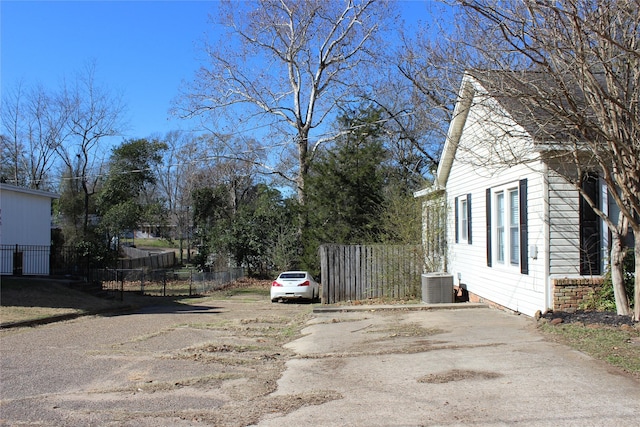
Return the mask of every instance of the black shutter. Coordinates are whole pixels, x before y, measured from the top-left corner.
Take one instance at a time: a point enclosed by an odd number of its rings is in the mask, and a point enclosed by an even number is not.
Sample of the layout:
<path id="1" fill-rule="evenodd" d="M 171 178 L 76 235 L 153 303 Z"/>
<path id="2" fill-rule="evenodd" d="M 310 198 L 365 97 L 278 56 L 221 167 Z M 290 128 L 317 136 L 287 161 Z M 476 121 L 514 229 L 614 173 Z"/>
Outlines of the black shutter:
<path id="1" fill-rule="evenodd" d="M 486 246 L 487 266 L 492 267 L 492 232 L 491 209 L 491 189 L 486 189 Z"/>
<path id="2" fill-rule="evenodd" d="M 529 274 L 528 261 L 528 219 L 527 212 L 528 214 L 527 195 L 527 179 L 523 179 L 519 181 L 519 203 L 520 237 L 520 264 L 521 274 Z"/>
<path id="3" fill-rule="evenodd" d="M 581 195 L 580 198 L 579 222 L 580 234 L 580 275 L 601 275 L 601 263 L 600 242 L 601 232 L 600 228 L 601 222 L 599 217 Z M 589 173 L 582 182 L 582 189 L 594 202 L 597 207 L 600 203 L 599 190 L 599 182 L 597 174 Z"/>
<path id="4" fill-rule="evenodd" d="M 455 203 L 455 210 L 454 208 L 455 214 L 455 243 L 459 243 L 459 214 L 458 201 L 458 197 L 456 197 L 454 201 Z"/>
<path id="5" fill-rule="evenodd" d="M 471 205 L 471 193 L 467 194 L 467 230 L 468 244 L 472 244 L 472 236 L 471 232 L 472 228 Z"/>

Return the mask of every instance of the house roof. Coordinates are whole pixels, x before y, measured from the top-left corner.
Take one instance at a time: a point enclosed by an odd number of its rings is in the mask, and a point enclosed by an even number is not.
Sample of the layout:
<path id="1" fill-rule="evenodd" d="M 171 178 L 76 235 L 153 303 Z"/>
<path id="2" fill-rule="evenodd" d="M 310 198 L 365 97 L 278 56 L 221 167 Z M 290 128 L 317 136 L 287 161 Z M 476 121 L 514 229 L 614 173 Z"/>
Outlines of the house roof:
<path id="1" fill-rule="evenodd" d="M 58 199 L 61 195 L 54 193 L 50 192 L 41 190 L 37 190 L 23 187 L 20 187 L 4 183 L 0 183 L 0 193 L 4 191 L 11 191 L 19 193 L 34 195 L 38 196 L 45 197 L 52 199 Z"/>
<path id="2" fill-rule="evenodd" d="M 572 85 L 568 82 L 550 82 L 545 73 L 528 71 L 490 71 L 474 70 L 465 72 L 454 110 L 453 117 L 448 130 L 433 186 L 415 193 L 414 197 L 422 197 L 445 188 L 468 115 L 475 98 L 494 99 L 512 120 L 523 128 L 527 134 L 539 148 L 560 145 L 578 137 L 559 117 L 567 116 L 551 113 L 572 107 L 563 104 L 563 92 Z"/>
<path id="3" fill-rule="evenodd" d="M 434 190 L 444 189 L 448 178 L 467 117 L 476 91 L 471 76 L 467 74 L 463 77 L 462 85 L 458 95 L 458 100 L 455 105 L 451 123 L 450 124 L 440 160 L 437 170 L 434 185 Z"/>
<path id="4" fill-rule="evenodd" d="M 551 144 L 555 142 L 564 142 L 580 136 L 568 127 L 565 118 L 571 115 L 584 114 L 586 110 L 575 84 L 568 80 L 562 81 L 551 79 L 547 73 L 532 71 L 485 71 L 475 70 L 467 73 L 486 91 L 487 96 L 494 98 L 516 123 L 523 127 L 535 143 Z M 570 93 L 570 98 L 581 105 L 570 105 L 567 101 L 567 93 Z"/>

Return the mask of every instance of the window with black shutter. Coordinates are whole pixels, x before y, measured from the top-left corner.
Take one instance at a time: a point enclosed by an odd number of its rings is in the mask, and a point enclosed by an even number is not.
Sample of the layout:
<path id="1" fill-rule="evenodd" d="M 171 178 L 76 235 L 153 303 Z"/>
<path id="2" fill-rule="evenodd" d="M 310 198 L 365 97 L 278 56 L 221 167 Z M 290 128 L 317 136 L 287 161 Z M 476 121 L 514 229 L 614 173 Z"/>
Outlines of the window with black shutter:
<path id="1" fill-rule="evenodd" d="M 492 217 L 491 202 L 491 189 L 486 189 L 486 254 L 487 266 L 492 267 L 492 231 L 491 227 L 492 223 L 491 219 Z"/>
<path id="2" fill-rule="evenodd" d="M 518 182 L 487 189 L 485 194 L 486 200 L 486 262 L 488 267 L 518 268 L 521 274 L 529 274 L 528 253 L 528 204 L 527 179 L 523 179 Z"/>
<path id="3" fill-rule="evenodd" d="M 521 274 L 529 274 L 528 263 L 528 222 L 527 179 L 523 179 L 519 181 L 519 203 L 520 207 L 519 211 L 520 241 L 520 264 Z"/>

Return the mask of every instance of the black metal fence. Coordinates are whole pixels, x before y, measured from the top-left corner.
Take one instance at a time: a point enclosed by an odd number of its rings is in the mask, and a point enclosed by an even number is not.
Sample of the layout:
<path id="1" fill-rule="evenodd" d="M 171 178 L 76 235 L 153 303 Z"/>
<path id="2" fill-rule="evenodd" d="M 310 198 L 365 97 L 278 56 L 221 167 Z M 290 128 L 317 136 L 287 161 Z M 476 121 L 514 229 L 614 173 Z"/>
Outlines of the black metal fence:
<path id="1" fill-rule="evenodd" d="M 40 245 L 0 245 L 0 275 L 42 275 L 61 276 L 66 275 L 87 277 L 91 269 L 97 267 L 91 263 L 90 257 L 77 248 L 69 246 L 59 247 Z M 154 269 L 169 268 L 175 265 L 175 252 L 165 252 L 163 253 L 148 253 L 143 257 L 131 259 L 120 259 L 114 262 L 112 267 L 117 268 L 121 270 L 135 270 L 139 268 Z"/>
<path id="2" fill-rule="evenodd" d="M 82 256 L 76 248 L 72 247 L 54 247 L 46 245 L 0 245 L 0 274 L 5 275 L 50 275 L 54 276 L 65 275 L 85 276 L 89 268 L 89 260 L 87 256 Z"/>
<path id="3" fill-rule="evenodd" d="M 51 269 L 52 259 L 50 246 L 38 245 L 0 245 L 0 274 L 7 275 L 49 275 Z"/>
<path id="4" fill-rule="evenodd" d="M 54 276 L 68 275 L 77 276 L 86 276 L 90 269 L 90 260 L 88 256 L 83 256 L 77 248 L 70 246 L 66 246 L 62 247 L 53 247 L 51 253 L 50 274 Z"/>

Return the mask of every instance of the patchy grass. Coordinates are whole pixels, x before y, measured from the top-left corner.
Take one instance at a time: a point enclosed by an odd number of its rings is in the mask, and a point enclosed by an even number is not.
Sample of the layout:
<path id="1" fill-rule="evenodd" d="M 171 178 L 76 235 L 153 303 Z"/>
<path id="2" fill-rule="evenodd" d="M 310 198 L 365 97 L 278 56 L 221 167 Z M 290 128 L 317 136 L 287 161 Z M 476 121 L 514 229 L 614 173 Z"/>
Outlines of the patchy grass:
<path id="1" fill-rule="evenodd" d="M 119 309 L 128 306 L 163 305 L 189 305 L 206 299 L 215 300 L 233 300 L 237 302 L 253 302 L 268 299 L 271 281 L 246 278 L 237 281 L 221 289 L 196 297 L 174 297 L 140 296 L 137 288 L 129 290 L 125 289 L 124 301 L 100 298 L 71 287 L 67 281 L 42 278 L 17 277 L 3 277 L 0 282 L 0 323 L 5 324 L 28 321 L 34 321 L 64 315 L 85 314 Z"/>
<path id="2" fill-rule="evenodd" d="M 632 327 L 614 327 L 597 325 L 563 324 L 557 325 L 545 324 L 540 326 L 540 330 L 555 341 L 568 345 L 593 357 L 604 361 L 629 373 L 634 377 L 640 379 L 640 329 Z"/>
<path id="3" fill-rule="evenodd" d="M 168 249 L 172 249 L 179 248 L 179 241 L 169 241 L 165 239 L 159 238 L 137 238 L 133 239 L 127 238 L 121 238 L 121 244 L 127 243 L 132 244 L 139 248 L 151 248 Z"/>
<path id="4" fill-rule="evenodd" d="M 210 299 L 217 300 L 238 299 L 239 301 L 252 302 L 265 299 L 269 297 L 271 291 L 258 288 L 246 288 L 238 289 L 228 288 L 226 289 L 216 290 L 205 293 L 205 297 Z"/>
<path id="5" fill-rule="evenodd" d="M 44 319 L 60 315 L 83 314 L 124 307 L 122 302 L 100 298 L 72 288 L 67 283 L 53 280 L 22 277 L 24 278 L 2 278 L 0 284 L 0 320 L 1 324 Z"/>

